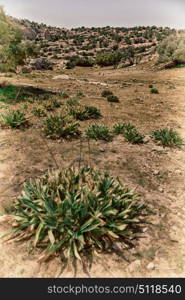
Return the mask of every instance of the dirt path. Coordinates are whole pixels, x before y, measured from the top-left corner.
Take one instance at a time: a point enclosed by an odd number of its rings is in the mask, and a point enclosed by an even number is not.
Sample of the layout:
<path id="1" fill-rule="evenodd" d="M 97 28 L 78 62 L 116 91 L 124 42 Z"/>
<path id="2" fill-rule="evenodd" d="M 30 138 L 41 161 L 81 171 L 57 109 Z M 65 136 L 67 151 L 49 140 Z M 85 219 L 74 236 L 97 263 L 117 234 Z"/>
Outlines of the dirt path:
<path id="1" fill-rule="evenodd" d="M 109 146 L 95 144 L 96 148 L 100 146 L 102 150 L 98 152 L 99 160 L 97 160 L 97 152 L 95 152 L 95 163 L 103 167 L 107 164 L 107 160 L 111 164 L 112 172 L 125 178 L 131 186 L 136 184 L 135 180 L 136 174 L 140 177 L 140 184 L 138 190 L 144 198 L 156 207 L 157 215 L 150 218 L 153 224 L 144 228 L 143 238 L 137 242 L 136 248 L 131 250 L 131 256 L 126 248 L 124 253 L 125 257 L 129 256 L 130 262 L 113 254 L 105 254 L 98 258 L 90 271 L 91 277 L 185 277 L 185 166 L 185 146 L 180 149 L 166 150 L 150 142 L 142 148 L 130 146 L 125 146 L 121 140 L 117 139 Z M 147 130 L 146 122 L 150 128 L 154 128 L 157 124 L 168 125 L 175 125 L 181 135 L 185 138 L 185 69 L 160 72 L 140 72 L 136 70 L 128 71 L 116 70 L 112 73 L 106 70 L 103 75 L 96 71 L 91 74 L 91 78 L 101 82 L 114 80 L 119 83 L 136 78 L 134 87 L 129 86 L 122 90 L 116 91 L 121 95 L 123 94 L 125 112 L 144 130 Z M 10 130 L 0 130 L 0 213 L 4 215 L 4 208 L 8 209 L 13 197 L 19 194 L 23 183 L 30 175 L 42 173 L 52 161 L 41 145 L 38 137 L 28 130 L 27 135 L 20 133 L 15 134 Z M 74 275 L 70 269 L 61 274 L 61 266 L 57 258 L 41 266 L 37 264 L 37 254 L 32 254 L 29 243 L 21 244 L 4 244 L 0 239 L 0 262 L 1 266 L 0 277 L 70 277 Z M 145 94 L 144 88 L 150 82 L 157 82 L 161 90 L 160 101 L 151 104 Z M 50 142 L 50 147 L 53 147 L 57 157 L 65 164 L 65 159 L 60 157 L 61 145 Z M 135 164 L 134 169 L 129 165 L 127 170 L 122 167 L 116 165 L 124 157 L 124 167 L 130 160 L 130 164 L 134 160 Z M 133 88 L 142 90 L 136 100 L 130 92 Z M 2 224 L 0 228 L 0 235 L 9 230 L 8 224 Z M 88 276 L 79 265 L 77 276 L 82 277 Z M 79 86 L 87 93 L 93 93 L 93 88 L 86 89 L 85 82 Z M 137 101 L 137 110 L 126 100 L 130 96 L 132 101 Z M 156 179 L 151 173 L 156 169 L 160 171 L 161 177 Z M 163 114 L 163 119 L 152 118 L 154 112 Z M 139 100 L 142 96 L 147 105 L 141 108 Z M 173 86 L 177 88 L 166 90 L 166 86 Z M 55 86 L 59 88 L 60 82 L 54 82 Z M 155 188 L 149 188 L 150 182 Z M 73 88 L 69 83 L 68 90 Z M 158 189 L 158 181 L 162 189 Z M 66 157 L 66 164 L 70 158 Z M 137 117 L 144 118 L 140 121 Z M 30 144 L 25 144 L 27 139 Z M 64 144 L 63 149 L 68 146 Z M 71 155 L 71 152 L 65 154 Z M 66 152 L 70 149 L 66 148 Z"/>

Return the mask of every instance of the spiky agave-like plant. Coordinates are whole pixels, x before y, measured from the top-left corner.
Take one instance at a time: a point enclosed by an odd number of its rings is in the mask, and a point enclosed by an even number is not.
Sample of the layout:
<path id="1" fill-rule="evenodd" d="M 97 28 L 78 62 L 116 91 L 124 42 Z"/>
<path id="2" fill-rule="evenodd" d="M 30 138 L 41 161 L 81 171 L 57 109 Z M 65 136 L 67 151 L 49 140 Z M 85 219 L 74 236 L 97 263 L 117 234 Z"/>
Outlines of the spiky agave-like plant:
<path id="1" fill-rule="evenodd" d="M 170 128 L 163 128 L 165 129 L 156 130 L 152 132 L 151 137 L 155 140 L 160 142 L 163 146 L 167 146 L 171 147 L 175 146 L 178 147 L 182 146 L 184 141 L 183 140 L 179 134 L 177 132 Z"/>
<path id="2" fill-rule="evenodd" d="M 53 254 L 58 253 L 64 261 L 71 262 L 75 259 L 83 260 L 86 255 L 92 259 L 98 252 L 112 247 L 113 243 L 117 240 L 123 239 L 126 241 L 131 236 L 135 236 L 136 228 L 142 220 L 142 216 L 145 206 L 135 193 L 118 180 L 110 175 L 88 167 L 84 167 L 80 169 L 71 168 L 49 172 L 41 178 L 36 180 L 31 180 L 25 185 L 21 196 L 16 199 L 15 212 L 15 219 L 13 233 L 13 237 L 21 239 L 32 238 L 34 247 L 44 247 L 44 254 L 40 257 L 44 259 Z"/>

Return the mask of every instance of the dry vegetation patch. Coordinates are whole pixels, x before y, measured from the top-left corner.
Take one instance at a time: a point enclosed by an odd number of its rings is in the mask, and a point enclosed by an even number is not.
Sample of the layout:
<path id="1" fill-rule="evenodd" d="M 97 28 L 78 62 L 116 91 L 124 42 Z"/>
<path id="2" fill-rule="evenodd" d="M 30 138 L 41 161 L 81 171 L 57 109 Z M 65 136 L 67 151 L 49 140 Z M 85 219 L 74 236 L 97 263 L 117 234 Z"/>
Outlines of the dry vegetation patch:
<path id="1" fill-rule="evenodd" d="M 1 190 L 1 211 L 11 212 L 12 203 L 10 199 L 20 194 L 23 182 L 42 175 L 49 169 L 75 167 L 79 169 L 85 165 L 98 168 L 101 172 L 105 171 L 122 180 L 141 195 L 147 205 L 154 211 L 155 215 L 150 217 L 150 222 L 155 225 L 146 225 L 142 234 L 143 239 L 130 241 L 132 245 L 129 249 L 125 246 L 120 252 L 131 261 L 139 260 L 141 272 L 137 268 L 135 273 L 129 269 L 130 264 L 117 256 L 107 254 L 107 264 L 111 268 L 106 270 L 106 275 L 110 277 L 109 269 L 116 276 L 129 276 L 129 274 L 136 276 L 157 275 L 157 270 L 151 271 L 145 268 L 152 260 L 158 268 L 169 268 L 169 262 L 168 255 L 170 255 L 170 262 L 180 275 L 179 263 L 175 263 L 175 251 L 172 240 L 174 222 L 179 222 L 178 216 L 175 216 L 174 203 L 178 206 L 178 195 L 183 193 L 183 172 L 180 161 L 183 160 L 184 146 L 177 148 L 164 147 L 151 137 L 151 132 L 170 127 L 184 138 L 183 103 L 184 82 L 182 69 L 162 72 L 151 72 L 139 69 L 112 70 L 108 68 L 97 70 L 76 68 L 75 71 L 65 70 L 66 74 L 74 76 L 77 80 L 71 81 L 67 80 L 51 81 L 55 72 L 35 73 L 38 80 L 45 78 L 43 82 L 38 84 L 40 88 L 46 88 L 68 94 L 68 98 L 62 94 L 44 96 L 40 95 L 30 95 L 10 104 L 3 95 L 0 109 L 2 114 L 6 114 L 10 108 L 23 112 L 26 118 L 30 118 L 31 124 L 28 128 L 12 130 L 2 128 L 1 157 L 2 170 L 0 178 L 3 183 Z M 63 139 L 61 133 L 56 140 L 46 138 L 42 130 L 44 124 L 53 117 L 60 116 L 70 109 L 79 107 L 83 108 L 96 106 L 97 110 L 89 109 L 90 115 L 100 112 L 102 117 L 97 119 L 89 118 L 75 120 L 75 114 L 71 115 L 72 120 L 79 123 L 78 129 L 83 133 L 74 139 Z M 97 127 L 103 125 L 110 130 L 112 138 L 110 142 L 91 138 L 84 135 L 88 127 L 92 128 L 94 123 Z M 99 85 L 93 85 L 88 82 L 96 80 L 103 83 L 108 82 L 112 85 L 110 89 L 119 99 L 119 103 L 112 103 L 100 96 L 106 87 Z M 125 140 L 125 124 L 130 124 L 137 128 L 137 133 L 133 129 L 135 134 L 141 134 L 143 143 L 130 143 Z M 19 84 L 35 84 L 35 78 L 18 75 L 13 78 L 5 78 L 13 86 Z M 95 260 L 95 265 L 91 269 L 92 274 L 98 275 L 95 269 L 102 264 Z M 151 94 L 150 89 L 154 87 L 160 91 L 159 95 Z M 8 269 L 4 268 L 1 275 L 6 277 Z M 160 276 L 166 276 L 167 272 L 160 270 Z M 24 276 L 29 275 L 30 269 L 24 271 Z M 182 246 L 179 241 L 178 247 L 181 254 Z M 173 225 L 171 230 L 168 234 L 169 224 Z M 98 276 L 104 276 L 103 268 Z M 82 78 L 89 81 L 77 81 Z M 57 259 L 53 264 L 58 266 Z M 21 275 L 18 270 L 15 276 Z M 60 126 L 54 126 L 58 131 Z M 173 215 L 175 221 L 170 220 Z M 52 110 L 48 109 L 50 103 Z M 11 182 L 6 178 L 11 177 Z M 172 89 L 171 85 L 177 87 Z M 105 254 L 101 259 L 105 259 Z M 42 269 L 40 274 L 44 274 Z M 179 163 L 175 162 L 175 158 Z"/>

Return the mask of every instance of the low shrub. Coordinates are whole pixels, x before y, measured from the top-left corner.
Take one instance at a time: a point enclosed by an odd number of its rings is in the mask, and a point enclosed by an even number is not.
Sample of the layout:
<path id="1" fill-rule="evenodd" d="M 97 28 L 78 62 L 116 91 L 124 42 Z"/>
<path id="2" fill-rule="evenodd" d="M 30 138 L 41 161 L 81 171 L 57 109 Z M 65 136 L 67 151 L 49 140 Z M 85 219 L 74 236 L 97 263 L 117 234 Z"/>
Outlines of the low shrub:
<path id="1" fill-rule="evenodd" d="M 78 123 L 72 119 L 67 116 L 59 115 L 54 115 L 47 117 L 45 121 L 44 120 L 43 130 L 46 136 L 53 139 L 63 138 L 74 137 L 80 135 L 79 127 L 79 123 Z"/>
<path id="2" fill-rule="evenodd" d="M 67 93 L 63 92 L 62 92 L 58 95 L 62 98 L 65 99 L 69 98 L 69 95 Z"/>
<path id="3" fill-rule="evenodd" d="M 107 66 L 112 66 L 116 65 L 121 61 L 122 57 L 123 57 L 121 52 L 119 51 L 106 51 L 108 52 L 104 52 L 98 53 L 96 57 L 96 61 L 97 65 L 102 66 L 100 67 Z"/>
<path id="4" fill-rule="evenodd" d="M 75 106 L 80 105 L 80 104 L 76 98 L 71 98 L 67 100 L 66 103 L 67 105 L 71 106 Z"/>
<path id="5" fill-rule="evenodd" d="M 95 64 L 95 60 L 91 58 L 80 57 L 76 59 L 76 66 L 87 67 L 91 67 Z"/>
<path id="6" fill-rule="evenodd" d="M 158 130 L 153 131 L 151 135 L 151 136 L 154 140 L 158 141 L 164 146 L 171 146 L 169 147 L 175 146 L 179 147 L 183 144 L 183 140 L 177 132 L 171 129 L 165 128 L 164 129 Z"/>
<path id="7" fill-rule="evenodd" d="M 15 209 L 12 213 L 12 221 L 14 227 L 11 238 L 17 237 L 20 240 L 30 239 L 34 248 L 36 247 L 42 249 L 42 254 L 38 261 L 45 261 L 49 257 L 56 254 L 59 255 L 65 266 L 73 264 L 75 259 L 84 261 L 92 262 L 94 257 L 104 250 L 112 250 L 113 246 L 116 241 L 130 243 L 130 238 L 135 238 L 141 223 L 144 221 L 144 215 L 146 215 L 147 209 L 143 202 L 133 191 L 128 188 L 118 179 L 94 169 L 86 167 L 79 169 L 69 168 L 46 173 L 42 178 L 28 181 L 25 185 L 22 193 L 16 200 L 14 205 Z"/>
<path id="8" fill-rule="evenodd" d="M 129 123 L 123 123 L 122 127 L 123 135 L 126 140 L 127 141 L 133 144 L 136 144 L 143 143 L 144 139 L 144 135 L 140 134 L 135 126 Z"/>
<path id="9" fill-rule="evenodd" d="M 49 100 L 51 96 L 50 94 L 46 93 L 42 94 L 39 95 L 39 100 Z"/>
<path id="10" fill-rule="evenodd" d="M 122 134 L 125 132 L 125 127 L 129 126 L 128 125 L 127 123 L 117 123 L 113 125 L 113 127 L 112 132 L 117 135 Z"/>
<path id="11" fill-rule="evenodd" d="M 6 85 L 8 86 L 4 86 L 0 87 L 0 101 L 10 103 L 10 102 L 14 102 L 16 98 L 16 96 L 18 92 L 18 88 L 12 85 Z"/>
<path id="12" fill-rule="evenodd" d="M 117 96 L 113 95 L 108 95 L 107 98 L 108 103 L 109 102 L 113 102 L 118 103 L 119 102 L 119 98 Z"/>
<path id="13" fill-rule="evenodd" d="M 109 90 L 103 90 L 101 94 L 102 97 L 106 97 L 114 94 L 113 93 L 113 92 Z"/>
<path id="14" fill-rule="evenodd" d="M 101 117 L 102 116 L 99 109 L 93 106 L 72 106 L 69 112 L 76 120 L 82 120 L 80 121 L 91 119 L 97 119 Z"/>
<path id="15" fill-rule="evenodd" d="M 32 110 L 32 114 L 37 117 L 42 117 L 46 116 L 46 115 L 45 111 L 41 108 L 35 108 Z"/>
<path id="16" fill-rule="evenodd" d="M 96 107 L 94 106 L 85 106 L 85 109 L 88 115 L 89 119 L 97 119 L 102 117 L 100 110 Z"/>
<path id="17" fill-rule="evenodd" d="M 157 88 L 152 88 L 151 91 L 152 94 L 159 94 L 159 92 Z"/>
<path id="18" fill-rule="evenodd" d="M 107 126 L 103 125 L 95 124 L 91 125 L 86 129 L 86 136 L 93 139 L 100 140 L 104 140 L 108 142 L 112 141 L 113 137 L 110 130 L 109 130 Z"/>
<path id="19" fill-rule="evenodd" d="M 50 99 L 52 100 L 49 100 L 43 103 L 44 108 L 48 111 L 52 111 L 56 109 L 57 108 L 59 108 L 62 104 L 62 103 L 55 99 Z"/>
<path id="20" fill-rule="evenodd" d="M 25 124 L 29 122 L 27 120 L 25 116 L 25 115 L 22 111 L 18 110 L 9 110 L 8 112 L 0 115 L 0 123 L 2 126 L 16 128 L 20 127 L 22 125 L 27 125 Z"/>
<path id="21" fill-rule="evenodd" d="M 72 69 L 76 66 L 76 62 L 74 60 L 71 60 L 67 61 L 66 65 L 66 69 Z"/>

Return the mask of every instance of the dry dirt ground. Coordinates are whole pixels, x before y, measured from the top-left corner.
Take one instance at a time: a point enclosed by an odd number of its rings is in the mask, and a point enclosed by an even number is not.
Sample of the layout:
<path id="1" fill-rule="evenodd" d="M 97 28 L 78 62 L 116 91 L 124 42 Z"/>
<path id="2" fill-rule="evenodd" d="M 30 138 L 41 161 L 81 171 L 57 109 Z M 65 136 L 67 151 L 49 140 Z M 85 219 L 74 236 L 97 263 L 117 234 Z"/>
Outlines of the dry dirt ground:
<path id="1" fill-rule="evenodd" d="M 185 271 L 185 179 L 185 147 L 169 149 L 156 144 L 151 139 L 143 145 L 132 145 L 125 142 L 121 136 L 115 137 L 112 143 L 90 140 L 90 147 L 85 139 L 68 141 L 62 140 L 58 141 L 46 140 L 41 132 L 40 125 L 42 120 L 33 118 L 31 127 L 24 130 L 0 129 L 0 213 L 3 214 L 9 210 L 13 200 L 20 192 L 25 181 L 31 177 L 41 176 L 49 168 L 56 168 L 56 163 L 61 167 L 65 167 L 79 160 L 80 152 L 84 160 L 90 164 L 103 170 L 107 170 L 112 174 L 121 178 L 124 182 L 137 191 L 145 201 L 155 212 L 148 220 L 150 224 L 146 224 L 140 237 L 135 243 L 132 249 L 124 248 L 121 256 L 110 253 L 105 253 L 95 260 L 89 274 L 78 265 L 76 277 L 185 277 Z M 118 121 L 134 123 L 144 135 L 149 135 L 152 130 L 167 127 L 171 127 L 176 130 L 185 138 L 185 68 L 162 71 L 151 71 L 140 67 L 116 70 L 112 69 L 88 69 L 80 68 L 58 72 L 47 72 L 24 75 L 15 75 L 11 78 L 0 76 L 0 82 L 6 81 L 11 83 L 24 84 L 31 84 L 67 92 L 71 97 L 76 95 L 77 91 L 82 91 L 84 96 L 79 99 L 80 103 L 94 105 L 101 109 L 104 119 L 97 122 L 102 122 L 110 126 Z M 32 253 L 29 242 L 4 244 L 0 239 L 0 277 L 74 277 L 73 270 L 66 270 L 61 274 L 62 267 L 58 257 L 41 265 L 37 264 L 38 253 Z M 121 103 L 111 104 L 101 97 L 101 93 L 106 87 L 100 83 L 107 84 L 112 91 L 119 97 Z M 1 224 L 0 229 L 0 235 L 10 229 L 8 224 Z M 70 79 L 52 79 L 55 75 L 68 74 Z M 149 84 L 153 84 L 159 91 L 159 94 L 151 94 Z M 82 129 L 93 121 L 80 122 Z M 29 109 L 25 112 L 30 115 Z M 23 104 L 17 104 L 20 108 Z"/>

